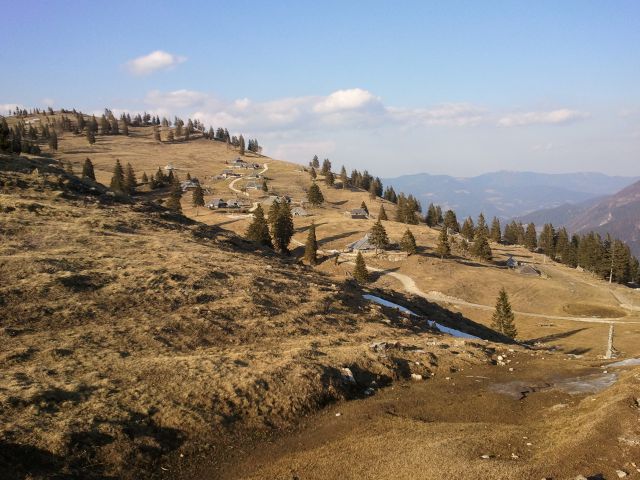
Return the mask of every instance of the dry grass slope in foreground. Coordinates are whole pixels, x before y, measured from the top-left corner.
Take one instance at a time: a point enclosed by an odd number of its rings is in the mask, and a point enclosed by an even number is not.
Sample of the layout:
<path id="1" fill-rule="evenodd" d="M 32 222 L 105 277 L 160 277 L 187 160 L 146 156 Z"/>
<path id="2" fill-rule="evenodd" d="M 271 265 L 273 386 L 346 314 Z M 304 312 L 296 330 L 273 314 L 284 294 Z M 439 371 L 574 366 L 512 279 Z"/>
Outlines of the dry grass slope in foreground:
<path id="1" fill-rule="evenodd" d="M 485 346 L 459 342 L 455 356 L 446 353 L 448 339 L 397 313 L 363 302 L 360 291 L 349 285 L 336 285 L 313 270 L 254 247 L 230 233 L 170 214 L 152 203 L 117 204 L 100 185 L 86 183 L 41 159 L 0 157 L 0 344 L 0 471 L 9 478 L 64 476 L 136 478 L 174 475 L 160 468 L 165 461 L 175 463 L 213 452 L 231 431 L 256 431 L 289 424 L 301 415 L 334 400 L 363 394 L 361 385 L 376 379 L 380 384 L 415 373 L 426 375 L 438 368 L 447 368 L 454 362 L 486 362 Z M 376 339 L 401 343 L 383 356 L 373 353 L 368 346 Z M 340 369 L 350 367 L 358 384 L 349 383 Z"/>

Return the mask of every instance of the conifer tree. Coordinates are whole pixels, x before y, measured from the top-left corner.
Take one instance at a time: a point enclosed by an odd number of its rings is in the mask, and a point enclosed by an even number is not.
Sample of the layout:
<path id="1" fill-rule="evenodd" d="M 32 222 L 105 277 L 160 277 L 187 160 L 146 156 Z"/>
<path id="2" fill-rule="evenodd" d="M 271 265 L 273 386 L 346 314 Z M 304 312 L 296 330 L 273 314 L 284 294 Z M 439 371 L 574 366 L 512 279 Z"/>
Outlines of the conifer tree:
<path id="1" fill-rule="evenodd" d="M 243 136 L 241 134 L 239 137 L 239 155 L 243 156 L 244 154 L 245 156 L 245 140 Z"/>
<path id="2" fill-rule="evenodd" d="M 543 251 L 545 255 L 552 259 L 555 257 L 555 232 L 552 224 L 545 224 L 539 238 L 539 246 Z"/>
<path id="3" fill-rule="evenodd" d="M 537 247 L 537 235 L 536 228 L 534 223 L 529 223 L 526 230 L 525 237 L 525 247 L 531 251 L 534 251 Z"/>
<path id="4" fill-rule="evenodd" d="M 331 171 L 331 161 L 330 163 L 329 159 L 325 158 L 322 165 L 321 172 L 322 175 L 327 175 L 327 173 Z"/>
<path id="5" fill-rule="evenodd" d="M 440 255 L 441 259 L 444 259 L 444 257 L 449 256 L 451 252 L 451 250 L 448 237 L 447 228 L 443 227 L 440 232 L 438 243 L 436 248 L 436 252 Z"/>
<path id="6" fill-rule="evenodd" d="M 443 223 L 445 227 L 449 229 L 450 232 L 457 233 L 461 230 L 455 213 L 453 210 L 447 210 L 444 215 Z"/>
<path id="7" fill-rule="evenodd" d="M 376 247 L 376 254 L 379 249 L 384 249 L 388 246 L 389 242 L 388 236 L 386 231 L 379 218 L 372 227 L 369 233 L 369 239 L 370 243 Z"/>
<path id="8" fill-rule="evenodd" d="M 272 228 L 272 235 L 275 247 L 280 253 L 289 254 L 288 246 L 294 233 L 294 226 L 291 211 L 287 202 L 283 201 L 278 209 L 278 213 Z"/>
<path id="9" fill-rule="evenodd" d="M 349 178 L 346 170 L 344 166 L 341 167 L 340 175 L 341 185 L 344 190 L 347 187 L 349 182 Z"/>
<path id="10" fill-rule="evenodd" d="M 438 224 L 437 219 L 437 212 L 435 207 L 433 203 L 430 203 L 428 207 L 427 214 L 425 218 L 425 222 L 429 227 L 433 227 Z"/>
<path id="11" fill-rule="evenodd" d="M 407 228 L 402 237 L 399 244 L 402 251 L 404 251 L 411 255 L 416 253 L 417 249 L 415 238 L 411 231 Z"/>
<path id="12" fill-rule="evenodd" d="M 173 181 L 171 184 L 170 196 L 166 204 L 167 209 L 174 213 L 182 214 L 181 201 L 182 193 L 182 189 L 179 182 Z"/>
<path id="13" fill-rule="evenodd" d="M 312 206 L 316 206 L 320 205 L 324 202 L 324 198 L 322 193 L 318 185 L 314 182 L 310 187 L 307 193 L 307 199 Z"/>
<path id="14" fill-rule="evenodd" d="M 480 230 L 475 237 L 472 249 L 472 254 L 476 257 L 488 261 L 492 260 L 492 251 L 489 244 L 487 237 L 483 230 Z"/>
<path id="15" fill-rule="evenodd" d="M 193 191 L 192 198 L 192 204 L 196 209 L 196 216 L 198 216 L 198 211 L 199 207 L 204 207 L 205 204 L 203 190 L 199 183 Z"/>
<path id="16" fill-rule="evenodd" d="M 483 213 L 480 213 L 478 217 L 476 228 L 474 234 L 474 236 L 482 235 L 488 238 L 489 236 L 489 230 L 486 223 Z"/>
<path id="17" fill-rule="evenodd" d="M 312 180 L 315 180 L 317 177 L 317 173 L 314 167 L 312 167 L 314 166 L 310 167 L 310 171 L 309 172 Z"/>
<path id="18" fill-rule="evenodd" d="M 86 158 L 86 159 L 83 165 L 82 176 L 83 178 L 87 178 L 92 180 L 94 181 L 96 180 L 95 175 L 93 164 L 89 158 Z"/>
<path id="19" fill-rule="evenodd" d="M 124 194 L 128 193 L 125 187 L 125 182 L 124 171 L 118 159 L 117 158 L 110 184 L 110 189 L 115 193 Z"/>
<path id="20" fill-rule="evenodd" d="M 491 240 L 497 243 L 500 243 L 502 239 L 501 227 L 499 219 L 495 216 L 492 221 L 491 229 L 490 232 L 490 236 Z"/>
<path id="21" fill-rule="evenodd" d="M 388 220 L 388 217 L 385 210 L 384 205 L 381 205 L 380 208 L 378 216 L 378 219 L 381 220 L 385 221 Z"/>
<path id="22" fill-rule="evenodd" d="M 274 248 L 273 247 L 267 222 L 264 216 L 264 212 L 261 205 L 259 203 L 253 213 L 253 219 L 248 228 L 245 235 L 246 238 L 251 241 L 270 248 Z"/>
<path id="23" fill-rule="evenodd" d="M 54 131 L 56 130 L 52 131 L 48 141 L 49 148 L 52 150 L 57 151 L 58 147 L 58 138 L 56 132 Z"/>
<path id="24" fill-rule="evenodd" d="M 280 207 L 280 203 L 276 198 L 271 205 L 269 209 L 267 218 L 268 224 L 271 228 L 272 229 L 273 229 L 277 219 Z"/>
<path id="25" fill-rule="evenodd" d="M 135 192 L 137 184 L 137 180 L 133 168 L 130 163 L 127 163 L 125 173 L 124 187 L 127 194 L 132 196 Z"/>
<path id="26" fill-rule="evenodd" d="M 89 129 L 87 129 L 86 133 L 86 137 L 89 144 L 91 145 L 95 144 L 96 140 L 94 131 Z"/>
<path id="27" fill-rule="evenodd" d="M 330 171 L 328 171 L 325 175 L 325 182 L 328 187 L 334 186 L 335 182 L 335 178 L 334 174 Z"/>
<path id="28" fill-rule="evenodd" d="M 369 211 L 365 202 L 363 200 L 362 202 L 360 208 L 365 211 L 366 211 L 368 215 L 369 213 Z"/>
<path id="29" fill-rule="evenodd" d="M 515 338 L 517 335 L 517 330 L 515 326 L 515 318 L 508 297 L 506 290 L 503 287 L 500 291 L 497 301 L 495 310 L 492 319 L 492 328 L 497 331 L 511 338 Z"/>
<path id="30" fill-rule="evenodd" d="M 463 225 L 461 229 L 461 233 L 466 240 L 469 241 L 473 241 L 474 237 L 475 229 L 473 221 L 470 216 L 464 221 Z"/>
<path id="31" fill-rule="evenodd" d="M 126 122 L 123 122 L 122 133 L 123 135 L 127 136 L 129 135 L 129 131 L 128 126 Z"/>
<path id="32" fill-rule="evenodd" d="M 566 228 L 563 227 L 558 230 L 554 253 L 556 258 L 560 258 L 564 264 L 563 252 L 564 253 L 570 241 Z"/>
<path id="33" fill-rule="evenodd" d="M 266 179 L 263 179 L 261 188 L 263 192 L 268 192 L 268 187 Z"/>
<path id="34" fill-rule="evenodd" d="M 316 228 L 314 223 L 312 222 L 309 228 L 308 234 L 305 246 L 304 259 L 311 265 L 317 265 L 317 250 L 318 248 L 316 236 Z"/>
<path id="35" fill-rule="evenodd" d="M 318 169 L 320 166 L 319 160 L 317 155 L 314 155 L 313 159 L 312 160 L 311 165 L 314 169 Z"/>
<path id="36" fill-rule="evenodd" d="M 147 172 L 143 172 L 143 174 L 141 178 L 141 183 L 143 184 L 147 184 L 149 183 L 149 179 L 146 173 Z"/>
<path id="37" fill-rule="evenodd" d="M 367 269 L 366 264 L 361 252 L 358 251 L 356 258 L 353 274 L 354 279 L 359 283 L 363 284 L 369 282 L 369 275 Z"/>

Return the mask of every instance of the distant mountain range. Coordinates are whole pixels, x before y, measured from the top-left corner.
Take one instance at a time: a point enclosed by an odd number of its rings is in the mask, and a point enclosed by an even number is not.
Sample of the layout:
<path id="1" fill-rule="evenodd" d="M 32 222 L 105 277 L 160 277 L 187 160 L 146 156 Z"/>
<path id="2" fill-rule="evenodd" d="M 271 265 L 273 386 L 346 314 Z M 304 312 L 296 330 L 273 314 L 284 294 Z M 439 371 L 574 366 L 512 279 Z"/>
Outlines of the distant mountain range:
<path id="1" fill-rule="evenodd" d="M 393 186 L 395 191 L 414 195 L 426 208 L 430 202 L 441 205 L 443 209 L 450 208 L 455 210 L 460 220 L 469 215 L 475 218 L 481 211 L 489 220 L 494 216 L 505 220 L 526 215 L 539 210 L 560 208 L 566 210 L 565 217 L 573 216 L 572 208 L 579 204 L 608 196 L 639 180 L 640 177 L 609 176 L 599 173 L 546 174 L 529 172 L 498 171 L 473 177 L 461 178 L 444 175 L 416 174 L 384 179 L 383 184 Z"/>
<path id="2" fill-rule="evenodd" d="M 556 226 L 564 226 L 572 233 L 581 233 L 594 230 L 603 234 L 609 233 L 613 236 L 626 242 L 636 256 L 640 256 L 640 180 L 612 195 L 601 198 L 589 200 L 576 205 L 565 204 L 558 207 L 542 210 L 520 217 L 523 223 L 533 222 L 537 225 L 545 223 L 552 223 Z"/>

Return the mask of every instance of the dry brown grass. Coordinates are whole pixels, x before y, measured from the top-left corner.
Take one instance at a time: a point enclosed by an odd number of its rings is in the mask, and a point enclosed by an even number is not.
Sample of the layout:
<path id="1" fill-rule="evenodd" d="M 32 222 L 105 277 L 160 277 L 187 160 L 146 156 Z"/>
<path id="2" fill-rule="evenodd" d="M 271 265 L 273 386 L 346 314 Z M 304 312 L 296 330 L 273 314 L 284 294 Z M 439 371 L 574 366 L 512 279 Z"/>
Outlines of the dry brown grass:
<path id="1" fill-rule="evenodd" d="M 0 467 L 12 472 L 11 478 L 21 478 L 28 473 L 34 478 L 58 474 L 136 478 L 162 473 L 160 462 L 168 455 L 194 455 L 224 441 L 230 431 L 267 429 L 288 424 L 300 416 L 334 400 L 360 394 L 363 390 L 345 382 L 339 368 L 350 365 L 363 385 L 376 378 L 380 384 L 417 372 L 426 375 L 437 366 L 410 362 L 418 354 L 402 349 L 382 359 L 367 347 L 372 340 L 393 340 L 431 350 L 443 338 L 420 324 L 363 301 L 359 291 L 288 259 L 263 251 L 221 229 L 199 224 L 147 203 L 118 204 L 99 187 L 85 184 L 40 160 L 18 160 L 1 157 L 0 162 L 0 231 L 2 235 L 0 250 L 1 355 L 0 396 Z M 469 345 L 469 354 L 482 361 L 483 351 Z"/>

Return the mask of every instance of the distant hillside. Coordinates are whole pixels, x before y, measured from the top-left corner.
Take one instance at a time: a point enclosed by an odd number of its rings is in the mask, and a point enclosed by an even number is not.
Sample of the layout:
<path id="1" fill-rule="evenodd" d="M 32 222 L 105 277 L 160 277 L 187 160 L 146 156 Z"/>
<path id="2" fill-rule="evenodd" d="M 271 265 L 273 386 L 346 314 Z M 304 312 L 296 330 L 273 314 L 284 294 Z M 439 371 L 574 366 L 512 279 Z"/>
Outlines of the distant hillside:
<path id="1" fill-rule="evenodd" d="M 638 177 L 616 177 L 595 173 L 547 174 L 528 172 L 518 172 L 500 171 L 467 178 L 459 178 L 443 175 L 419 174 L 383 179 L 384 185 L 392 185 L 395 190 L 413 194 L 421 201 L 424 207 L 433 202 L 455 210 L 460 218 L 470 215 L 475 217 L 482 211 L 488 217 L 495 216 L 506 219 L 525 215 L 538 210 L 558 207 L 567 204 L 577 204 L 594 198 L 612 194 L 638 180 Z"/>
<path id="2" fill-rule="evenodd" d="M 640 255 L 640 181 L 639 181 L 610 196 L 591 200 L 575 205 L 564 205 L 551 209 L 541 210 L 519 218 L 523 222 L 533 222 L 537 224 L 552 223 L 556 226 L 565 226 L 571 233 L 581 233 L 591 231 L 596 231 L 602 234 L 608 233 L 626 242 L 636 256 Z"/>

